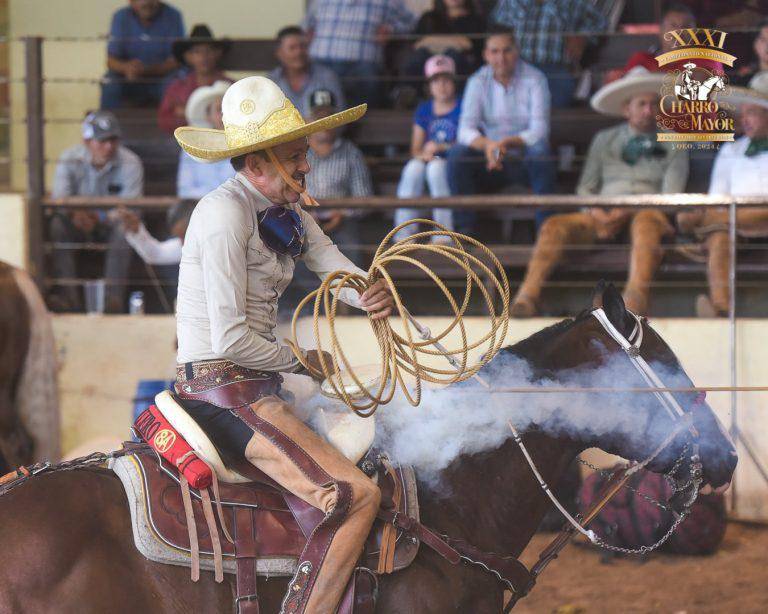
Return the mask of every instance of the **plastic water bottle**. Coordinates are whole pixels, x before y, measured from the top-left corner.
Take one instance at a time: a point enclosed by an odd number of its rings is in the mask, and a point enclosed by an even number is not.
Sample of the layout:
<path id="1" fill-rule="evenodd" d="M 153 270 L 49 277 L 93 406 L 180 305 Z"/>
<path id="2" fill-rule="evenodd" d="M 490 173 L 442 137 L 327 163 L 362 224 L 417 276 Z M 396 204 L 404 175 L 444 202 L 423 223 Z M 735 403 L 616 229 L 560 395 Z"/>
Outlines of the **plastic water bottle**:
<path id="1" fill-rule="evenodd" d="M 130 294 L 129 301 L 129 313 L 132 315 L 144 315 L 145 311 L 144 306 L 144 293 L 141 291 L 135 291 Z"/>

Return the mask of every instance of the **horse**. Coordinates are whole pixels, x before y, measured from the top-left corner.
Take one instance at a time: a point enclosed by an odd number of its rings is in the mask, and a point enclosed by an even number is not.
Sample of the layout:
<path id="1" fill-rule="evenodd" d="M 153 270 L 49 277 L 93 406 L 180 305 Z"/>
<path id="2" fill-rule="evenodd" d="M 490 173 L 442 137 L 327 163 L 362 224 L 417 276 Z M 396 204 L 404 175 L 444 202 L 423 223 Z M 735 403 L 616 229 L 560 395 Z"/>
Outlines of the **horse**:
<path id="1" fill-rule="evenodd" d="M 196 583 L 189 582 L 189 569 L 150 562 L 135 549 L 126 498 L 119 480 L 105 468 L 70 468 L 25 479 L 16 488 L 0 490 L 0 542 L 4 545 L 0 569 L 0 611 L 191 613 L 232 612 L 234 595 L 233 577 L 217 585 L 208 571 Z M 506 438 L 498 447 L 456 457 L 440 474 L 440 488 L 420 479 L 420 521 L 441 533 L 463 539 L 483 550 L 517 557 L 531 539 L 549 504 L 514 439 Z M 597 435 L 578 430 L 571 434 L 532 424 L 522 438 L 543 479 L 553 487 L 579 452 L 596 446 L 629 459 L 651 459 L 646 468 L 659 472 L 670 471 L 689 445 L 689 430 L 682 431 L 661 453 L 653 455 L 674 425 L 659 403 L 632 401 L 648 394 L 632 395 L 626 406 L 615 407 L 615 395 L 595 396 L 608 416 L 620 411 L 632 420 L 633 430 L 619 429 Z M 423 545 L 413 563 L 402 571 L 380 577 L 377 613 L 441 613 L 450 612 L 497 613 L 503 608 L 504 590 L 495 577 L 476 566 L 452 565 Z M 627 364 L 625 385 L 645 385 L 614 338 L 588 310 L 503 349 L 485 369 L 500 360 L 499 367 L 486 372 L 493 386 L 504 386 L 506 358 L 526 361 L 534 379 L 557 385 L 558 377 L 579 368 L 588 374 L 612 357 Z M 731 479 L 737 461 L 735 449 L 709 406 L 694 394 L 674 394 L 699 432 L 703 485 L 723 488 Z M 643 319 L 641 356 L 651 364 L 660 364 L 679 381 L 691 383 L 673 352 L 648 323 Z M 593 308 L 601 307 L 619 334 L 628 337 L 638 321 L 626 309 L 617 289 L 600 285 L 595 294 Z M 262 612 L 277 612 L 288 581 L 284 578 L 259 578 Z M 564 402 L 560 424 L 567 423 L 572 409 Z"/>
<path id="2" fill-rule="evenodd" d="M 709 100 L 710 96 L 713 91 L 717 92 L 722 91 L 725 87 L 725 83 L 723 77 L 718 75 L 712 75 L 712 76 L 699 83 L 695 98 L 692 98 L 690 94 L 685 91 L 687 89 L 682 85 L 675 85 L 675 94 L 679 97 L 691 100 L 704 101 Z"/>
<path id="3" fill-rule="evenodd" d="M 56 460 L 60 457 L 59 438 L 59 418 L 56 373 L 55 347 L 50 319 L 39 291 L 27 273 L 4 262 L 0 262 L 0 470 L 4 473 L 14 466 L 25 465 L 43 458 Z"/>

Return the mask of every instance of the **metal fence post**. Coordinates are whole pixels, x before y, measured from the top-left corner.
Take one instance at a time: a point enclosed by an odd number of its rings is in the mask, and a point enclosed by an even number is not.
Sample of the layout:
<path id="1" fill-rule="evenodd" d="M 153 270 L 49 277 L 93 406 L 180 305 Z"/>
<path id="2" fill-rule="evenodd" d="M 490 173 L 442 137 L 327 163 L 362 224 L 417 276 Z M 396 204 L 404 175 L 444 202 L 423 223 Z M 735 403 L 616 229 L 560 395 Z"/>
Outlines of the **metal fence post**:
<path id="1" fill-rule="evenodd" d="M 730 262 L 729 269 L 729 330 L 730 352 L 730 382 L 732 387 L 736 387 L 738 383 L 737 364 L 737 338 L 736 315 L 736 268 L 737 208 L 736 203 L 733 198 L 729 205 L 729 258 Z M 739 439 L 739 430 L 737 418 L 737 393 L 732 390 L 730 400 L 731 412 L 730 434 L 733 442 L 736 446 Z M 731 511 L 736 514 L 737 508 L 737 498 L 736 479 L 734 474 L 731 489 Z"/>
<path id="2" fill-rule="evenodd" d="M 25 49 L 25 59 L 27 150 L 27 215 L 29 272 L 40 287 L 43 277 L 43 221 L 41 201 L 44 195 L 45 185 L 44 142 L 44 109 L 42 59 L 42 37 L 28 37 L 24 39 Z"/>

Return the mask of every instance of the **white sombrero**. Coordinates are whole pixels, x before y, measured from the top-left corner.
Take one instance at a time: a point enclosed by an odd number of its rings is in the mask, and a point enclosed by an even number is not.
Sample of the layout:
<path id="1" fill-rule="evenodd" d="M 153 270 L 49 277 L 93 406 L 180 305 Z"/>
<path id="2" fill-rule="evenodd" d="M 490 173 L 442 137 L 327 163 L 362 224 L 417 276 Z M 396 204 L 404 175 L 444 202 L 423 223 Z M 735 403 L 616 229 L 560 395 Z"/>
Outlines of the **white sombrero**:
<path id="1" fill-rule="evenodd" d="M 278 86 L 267 77 L 251 76 L 240 80 L 229 86 L 223 98 L 222 107 L 224 130 L 218 130 L 187 126 L 178 128 L 174 132 L 175 138 L 187 153 L 204 161 L 212 162 L 274 147 L 280 144 L 292 141 L 316 132 L 331 129 L 355 121 L 364 115 L 367 105 L 360 105 L 312 122 L 306 123 L 299 112 Z"/>
<path id="2" fill-rule="evenodd" d="M 209 105 L 216 99 L 222 98 L 231 84 L 230 82 L 221 80 L 216 82 L 209 86 L 205 86 L 199 87 L 193 91 L 188 100 L 185 109 L 185 114 L 187 122 L 191 127 L 214 128 L 208 120 L 207 113 Z"/>
<path id="3" fill-rule="evenodd" d="M 592 96 L 590 103 L 593 109 L 603 114 L 619 116 L 623 116 L 623 104 L 634 96 L 650 92 L 659 94 L 665 76 L 664 73 L 654 73 L 641 66 L 636 66 L 631 69 L 621 78 L 602 87 Z"/>
<path id="4" fill-rule="evenodd" d="M 735 105 L 748 104 L 753 104 L 768 108 L 768 71 L 756 74 L 750 81 L 748 87 L 732 86 L 728 95 L 722 97 L 721 99 Z"/>

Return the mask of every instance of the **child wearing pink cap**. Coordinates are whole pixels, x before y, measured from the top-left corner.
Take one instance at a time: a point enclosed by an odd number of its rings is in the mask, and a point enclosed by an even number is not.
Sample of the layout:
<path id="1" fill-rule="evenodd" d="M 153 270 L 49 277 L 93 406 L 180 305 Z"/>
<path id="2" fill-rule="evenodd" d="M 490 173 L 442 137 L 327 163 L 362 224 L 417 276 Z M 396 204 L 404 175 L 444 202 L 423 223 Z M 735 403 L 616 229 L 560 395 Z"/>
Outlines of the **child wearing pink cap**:
<path id="1" fill-rule="evenodd" d="M 431 99 L 420 104 L 415 111 L 411 140 L 411 159 L 403 169 L 397 192 L 398 198 L 412 198 L 423 196 L 426 187 L 433 198 L 450 196 L 445 153 L 456 140 L 460 113 L 461 102 L 457 95 L 455 79 L 456 71 L 454 60 L 445 55 L 435 55 L 425 63 L 425 74 Z M 400 208 L 395 212 L 395 226 L 408 220 L 427 216 L 428 212 L 424 209 Z M 450 209 L 436 208 L 431 211 L 434 220 L 453 231 L 453 215 Z M 403 239 L 417 231 L 415 227 L 411 226 L 397 233 L 396 239 Z M 435 240 L 448 238 L 438 236 Z"/>

